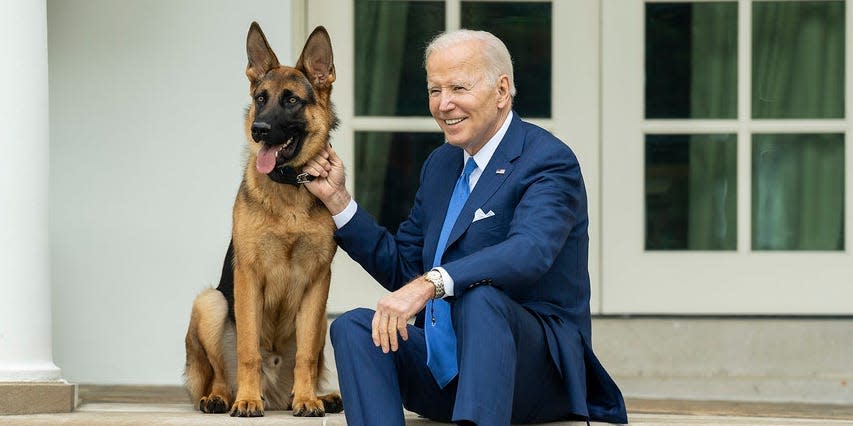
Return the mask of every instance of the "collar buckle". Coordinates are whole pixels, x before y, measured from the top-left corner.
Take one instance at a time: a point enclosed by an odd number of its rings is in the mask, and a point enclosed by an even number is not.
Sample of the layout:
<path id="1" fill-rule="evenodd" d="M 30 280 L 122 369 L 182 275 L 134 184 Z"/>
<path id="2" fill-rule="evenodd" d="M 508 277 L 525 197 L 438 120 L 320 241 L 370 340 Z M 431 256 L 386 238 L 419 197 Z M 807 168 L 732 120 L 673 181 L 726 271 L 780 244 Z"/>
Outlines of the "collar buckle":
<path id="1" fill-rule="evenodd" d="M 304 173 L 297 174 L 296 177 L 296 183 L 299 184 L 305 184 L 310 182 L 315 178 L 306 172 L 302 172 Z"/>

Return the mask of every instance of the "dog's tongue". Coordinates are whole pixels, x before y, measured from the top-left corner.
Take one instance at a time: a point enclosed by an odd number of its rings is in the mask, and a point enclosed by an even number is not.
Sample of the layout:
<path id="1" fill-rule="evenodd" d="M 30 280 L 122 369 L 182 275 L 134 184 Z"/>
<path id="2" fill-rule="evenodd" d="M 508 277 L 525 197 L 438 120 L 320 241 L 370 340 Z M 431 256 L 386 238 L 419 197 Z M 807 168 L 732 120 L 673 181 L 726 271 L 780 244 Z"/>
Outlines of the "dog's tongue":
<path id="1" fill-rule="evenodd" d="M 274 168 L 276 163 L 276 149 L 272 149 L 278 147 L 271 147 L 263 143 L 257 157 L 256 167 L 259 172 L 263 174 L 267 174 L 271 172 Z"/>

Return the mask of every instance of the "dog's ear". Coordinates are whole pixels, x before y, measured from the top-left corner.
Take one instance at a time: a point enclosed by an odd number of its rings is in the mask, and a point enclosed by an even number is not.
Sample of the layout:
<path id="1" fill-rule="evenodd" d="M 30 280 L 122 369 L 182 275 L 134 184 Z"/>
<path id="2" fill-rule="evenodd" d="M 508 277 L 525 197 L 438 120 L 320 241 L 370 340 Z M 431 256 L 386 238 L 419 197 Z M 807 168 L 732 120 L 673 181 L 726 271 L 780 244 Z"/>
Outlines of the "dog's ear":
<path id="1" fill-rule="evenodd" d="M 317 26 L 309 37 L 297 62 L 295 68 L 303 72 L 315 87 L 322 88 L 330 87 L 335 80 L 335 74 L 331 41 L 328 33 L 323 26 Z"/>
<path id="2" fill-rule="evenodd" d="M 248 61 L 246 72 L 248 78 L 253 83 L 261 79 L 270 69 L 278 67 L 280 65 L 276 56 L 270 47 L 263 32 L 257 22 L 252 22 L 247 37 L 246 47 L 247 51 Z"/>

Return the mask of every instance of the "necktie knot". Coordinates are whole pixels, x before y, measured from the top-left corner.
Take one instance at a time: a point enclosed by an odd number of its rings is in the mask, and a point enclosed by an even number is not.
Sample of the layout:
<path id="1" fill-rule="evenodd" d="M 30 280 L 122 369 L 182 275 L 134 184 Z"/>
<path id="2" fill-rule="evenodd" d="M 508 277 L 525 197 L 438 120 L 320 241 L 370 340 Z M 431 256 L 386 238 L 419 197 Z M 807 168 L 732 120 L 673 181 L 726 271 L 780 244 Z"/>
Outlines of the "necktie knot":
<path id="1" fill-rule="evenodd" d="M 477 163 L 473 160 L 473 156 L 466 161 L 461 177 L 460 178 L 467 184 L 472 173 L 477 167 Z"/>

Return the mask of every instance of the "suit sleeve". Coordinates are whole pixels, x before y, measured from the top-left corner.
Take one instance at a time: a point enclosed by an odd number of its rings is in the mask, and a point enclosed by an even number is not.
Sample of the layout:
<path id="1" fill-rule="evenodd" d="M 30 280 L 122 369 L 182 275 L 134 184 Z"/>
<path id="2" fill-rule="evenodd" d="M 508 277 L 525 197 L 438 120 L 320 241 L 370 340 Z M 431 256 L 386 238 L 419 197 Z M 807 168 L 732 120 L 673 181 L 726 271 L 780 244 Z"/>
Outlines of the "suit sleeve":
<path id="1" fill-rule="evenodd" d="M 518 187 L 506 189 L 519 191 L 520 195 L 512 215 L 507 237 L 503 242 L 477 250 L 468 255 L 442 265 L 453 278 L 456 297 L 461 297 L 467 288 L 485 281 L 500 288 L 535 285 L 551 267 L 573 230 L 583 234 L 576 237 L 586 238 L 586 195 L 578 162 L 571 150 L 546 148 L 528 154 L 535 160 L 520 167 L 521 176 L 514 184 Z M 577 226 L 580 221 L 584 221 L 583 226 Z"/>
<path id="2" fill-rule="evenodd" d="M 391 234 L 387 229 L 377 224 L 376 220 L 360 206 L 355 215 L 347 224 L 336 232 L 335 237 L 339 245 L 352 258 L 362 266 L 377 282 L 390 291 L 396 290 L 423 273 L 422 251 L 423 247 L 422 208 L 422 192 L 420 188 L 416 195 L 414 205 L 406 220 L 401 223 L 396 235 Z M 421 181 L 431 157 L 425 162 L 421 172 Z"/>

